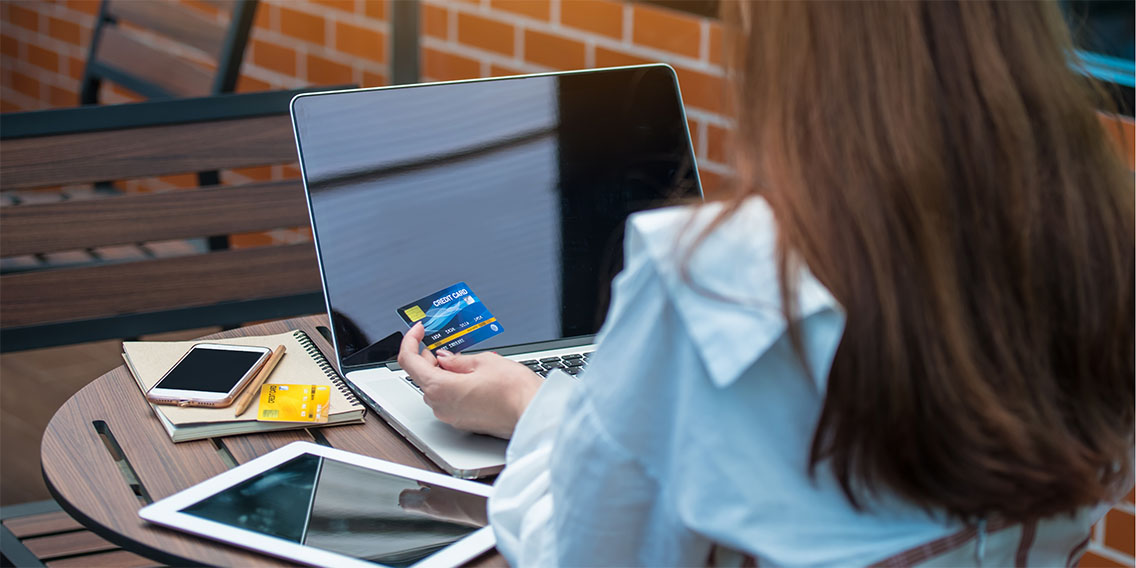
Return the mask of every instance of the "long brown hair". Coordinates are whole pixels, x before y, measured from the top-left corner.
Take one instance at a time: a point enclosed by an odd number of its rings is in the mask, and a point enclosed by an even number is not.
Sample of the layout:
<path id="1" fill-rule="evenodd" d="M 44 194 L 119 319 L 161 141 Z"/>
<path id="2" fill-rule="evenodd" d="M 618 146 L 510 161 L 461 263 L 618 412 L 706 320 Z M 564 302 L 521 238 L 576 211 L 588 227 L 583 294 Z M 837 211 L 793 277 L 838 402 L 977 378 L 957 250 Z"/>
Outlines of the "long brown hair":
<path id="1" fill-rule="evenodd" d="M 725 3 L 736 122 L 736 186 L 725 215 L 752 194 L 763 195 L 778 219 L 780 274 L 788 315 L 792 322 L 794 258 L 804 262 L 846 309 L 846 329 L 831 369 L 824 405 L 811 448 L 811 470 L 828 463 L 854 506 L 883 490 L 966 521 L 996 515 L 1011 520 L 1037 519 L 1117 497 L 1118 485 L 1131 473 L 1136 361 L 1133 179 L 1106 138 L 1087 82 L 1070 69 L 1071 42 L 1055 3 L 982 1 L 876 2 L 748 2 Z"/>

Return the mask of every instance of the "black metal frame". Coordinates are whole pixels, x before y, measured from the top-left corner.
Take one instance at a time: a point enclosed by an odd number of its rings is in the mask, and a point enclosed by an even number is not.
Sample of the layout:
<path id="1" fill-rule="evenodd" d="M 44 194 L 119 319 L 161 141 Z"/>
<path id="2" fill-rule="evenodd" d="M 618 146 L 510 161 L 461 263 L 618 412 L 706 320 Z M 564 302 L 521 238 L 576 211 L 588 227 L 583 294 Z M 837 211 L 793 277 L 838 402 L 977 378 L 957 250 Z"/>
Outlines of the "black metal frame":
<path id="1" fill-rule="evenodd" d="M 106 13 L 108 0 L 101 0 L 81 82 L 80 105 L 99 105 L 98 94 L 103 78 L 116 83 L 149 99 L 169 98 L 177 96 L 156 84 L 138 77 L 119 67 L 97 61 L 96 57 L 102 32 L 109 25 L 117 25 L 116 21 Z M 259 0 L 238 0 L 233 7 L 227 32 L 218 52 L 218 65 L 209 94 L 231 93 L 235 88 Z"/>
<path id="2" fill-rule="evenodd" d="M 398 85 L 412 84 L 420 82 L 420 47 L 419 28 L 420 4 L 418 0 L 398 0 L 388 4 L 391 12 L 390 56 L 391 85 Z"/>
<path id="3" fill-rule="evenodd" d="M 302 89 L 144 102 L 130 105 L 112 105 L 0 114 L 0 140 L 166 125 L 288 114 L 291 98 L 300 93 L 352 88 L 353 84 L 330 87 L 315 87 Z M 253 321 L 325 312 L 325 306 L 322 291 L 273 298 L 249 300 L 91 319 L 0 329 L 0 352 L 14 351 L 113 338 L 128 338 L 150 333 L 215 325 L 234 326 Z"/>

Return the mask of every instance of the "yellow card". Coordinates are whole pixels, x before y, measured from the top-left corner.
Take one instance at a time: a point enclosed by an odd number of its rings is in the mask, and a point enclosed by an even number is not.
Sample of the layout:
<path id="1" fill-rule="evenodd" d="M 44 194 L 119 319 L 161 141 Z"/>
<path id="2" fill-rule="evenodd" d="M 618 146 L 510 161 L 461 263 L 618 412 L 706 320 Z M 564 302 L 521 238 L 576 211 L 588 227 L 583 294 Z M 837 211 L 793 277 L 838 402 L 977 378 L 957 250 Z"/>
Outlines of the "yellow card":
<path id="1" fill-rule="evenodd" d="M 284 384 L 264 384 L 261 389 L 257 417 L 258 421 L 300 422 L 327 423 L 330 404 L 330 390 L 329 386 Z"/>

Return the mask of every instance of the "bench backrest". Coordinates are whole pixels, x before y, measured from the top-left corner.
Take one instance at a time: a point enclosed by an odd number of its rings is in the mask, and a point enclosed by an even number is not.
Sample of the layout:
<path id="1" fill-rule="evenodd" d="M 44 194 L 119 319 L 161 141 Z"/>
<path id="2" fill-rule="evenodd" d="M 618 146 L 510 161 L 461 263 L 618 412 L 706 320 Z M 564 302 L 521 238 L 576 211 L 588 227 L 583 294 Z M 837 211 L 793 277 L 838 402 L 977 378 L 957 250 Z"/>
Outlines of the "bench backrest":
<path id="1" fill-rule="evenodd" d="M 80 104 L 98 104 L 99 89 L 103 80 L 108 80 L 149 99 L 199 96 L 232 92 L 235 88 L 257 5 L 257 0 L 208 0 L 219 10 L 228 14 L 228 23 L 224 24 L 184 5 L 170 1 L 136 0 L 101 0 L 81 82 Z M 127 28 L 144 31 L 174 45 L 172 50 L 155 47 Z M 196 53 L 196 58 L 178 56 L 174 51 Z"/>
<path id="2" fill-rule="evenodd" d="M 310 242 L 218 250 L 199 247 L 191 254 L 164 256 L 138 245 L 310 226 L 301 179 L 240 184 L 223 185 L 147 193 L 124 193 L 42 203 L 11 204 L 0 207 L 0 256 L 42 259 L 63 251 L 94 251 L 93 263 L 0 273 L 0 350 L 6 351 L 214 325 L 233 326 L 251 321 L 323 312 L 324 306 L 314 247 Z M 65 188 L 80 184 L 295 162 L 297 155 L 287 106 L 294 92 L 275 92 L 0 115 L 0 191 L 35 196 L 28 188 Z M 121 250 L 120 244 L 143 251 L 126 260 L 100 258 L 99 250 Z"/>

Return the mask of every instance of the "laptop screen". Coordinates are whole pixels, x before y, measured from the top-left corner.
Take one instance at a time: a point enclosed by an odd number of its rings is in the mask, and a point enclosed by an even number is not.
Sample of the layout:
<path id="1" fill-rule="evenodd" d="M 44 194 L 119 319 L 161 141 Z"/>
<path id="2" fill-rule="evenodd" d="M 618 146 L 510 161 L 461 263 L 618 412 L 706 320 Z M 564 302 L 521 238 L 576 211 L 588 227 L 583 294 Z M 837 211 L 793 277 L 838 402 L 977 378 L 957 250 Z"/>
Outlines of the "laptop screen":
<path id="1" fill-rule="evenodd" d="M 586 337 L 596 334 L 608 309 L 611 279 L 621 269 L 623 224 L 630 213 L 701 196 L 686 122 L 673 72 L 667 65 L 646 66 L 301 96 L 294 101 L 293 115 L 336 346 L 342 369 L 394 360 L 407 325 L 397 310 L 460 282 L 483 303 L 503 331 L 477 345 L 477 350 Z"/>

